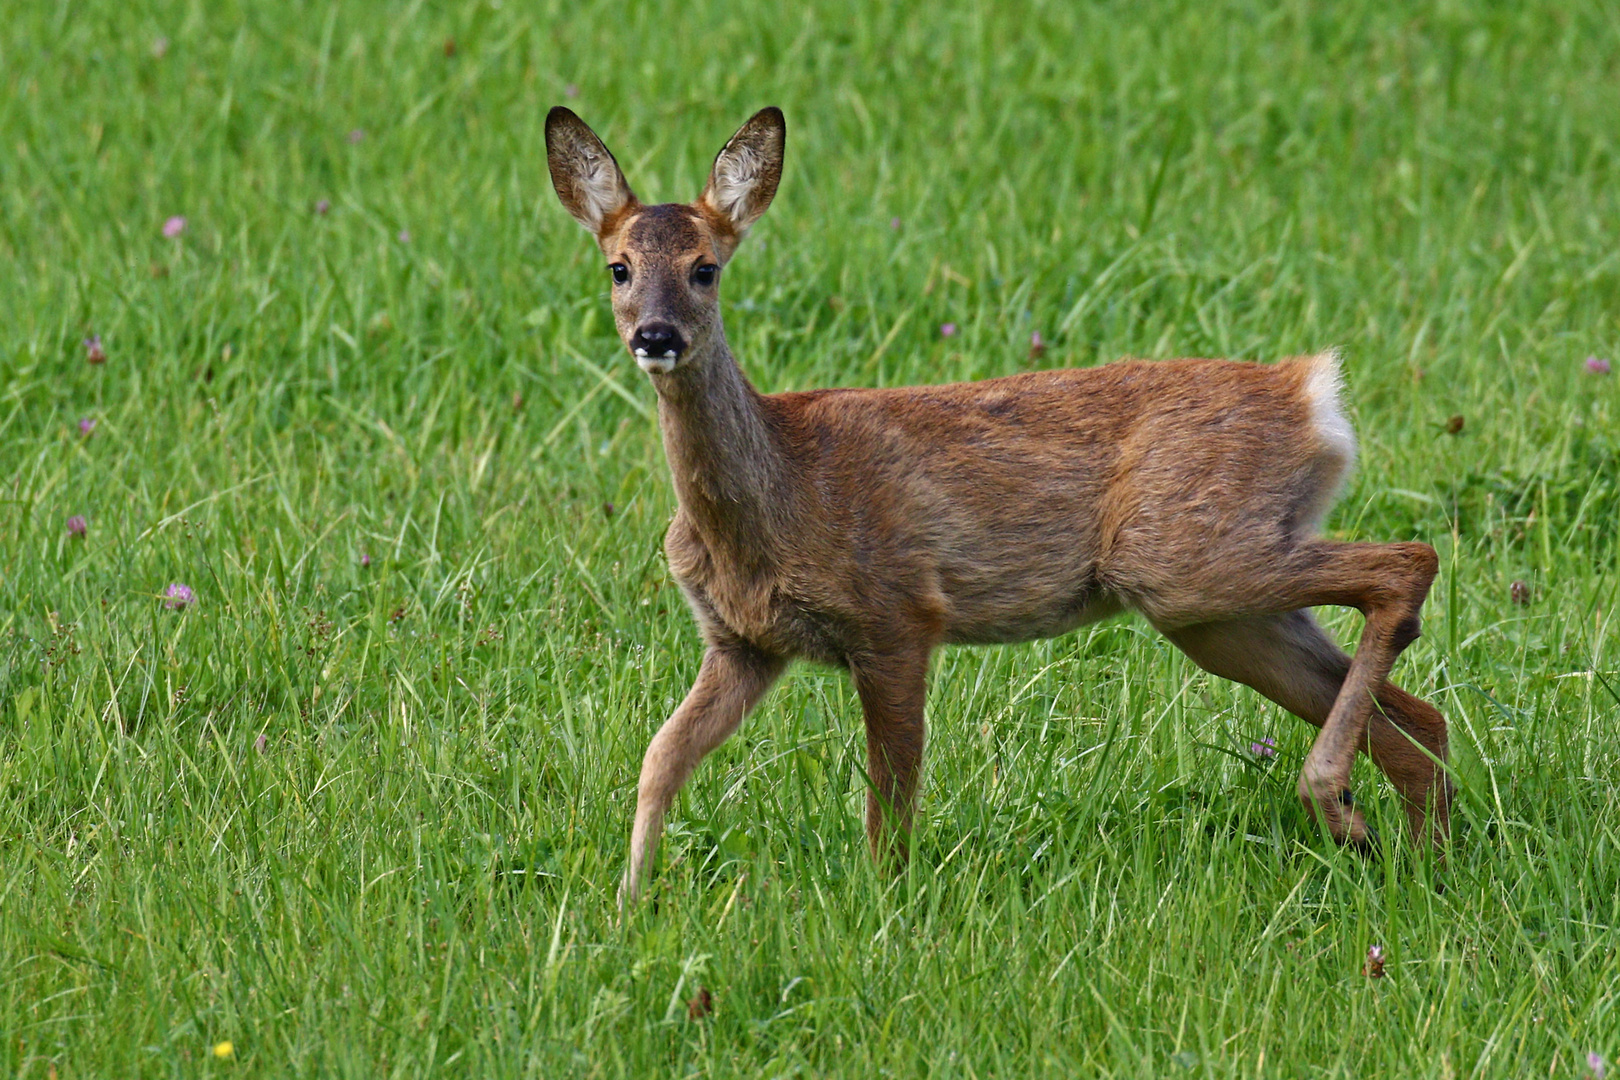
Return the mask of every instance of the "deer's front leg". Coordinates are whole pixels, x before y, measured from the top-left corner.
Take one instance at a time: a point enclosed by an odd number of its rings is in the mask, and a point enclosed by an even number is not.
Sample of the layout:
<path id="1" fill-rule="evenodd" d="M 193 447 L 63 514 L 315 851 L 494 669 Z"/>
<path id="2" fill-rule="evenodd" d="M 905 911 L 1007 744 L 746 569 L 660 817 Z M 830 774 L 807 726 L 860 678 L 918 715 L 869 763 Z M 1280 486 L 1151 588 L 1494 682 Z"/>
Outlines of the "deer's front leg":
<path id="1" fill-rule="evenodd" d="M 924 709 L 929 648 L 921 647 L 907 652 L 865 657 L 851 664 L 851 673 L 863 707 L 868 749 L 867 833 L 873 858 L 899 869 L 909 857 L 909 840 L 925 737 Z"/>
<path id="2" fill-rule="evenodd" d="M 697 678 L 685 699 L 655 735 L 646 752 L 640 776 L 637 807 L 632 834 L 629 863 L 619 890 L 621 907 L 638 900 L 662 830 L 663 818 L 674 798 L 701 759 L 727 739 L 782 672 L 784 661 L 748 646 L 727 643 L 708 647 Z"/>

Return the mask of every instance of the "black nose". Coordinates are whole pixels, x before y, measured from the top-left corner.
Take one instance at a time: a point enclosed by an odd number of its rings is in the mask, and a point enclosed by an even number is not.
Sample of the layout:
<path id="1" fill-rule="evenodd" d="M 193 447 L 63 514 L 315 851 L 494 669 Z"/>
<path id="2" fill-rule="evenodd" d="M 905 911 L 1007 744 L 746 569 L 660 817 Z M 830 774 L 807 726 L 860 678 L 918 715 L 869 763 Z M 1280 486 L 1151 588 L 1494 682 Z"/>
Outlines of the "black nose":
<path id="1" fill-rule="evenodd" d="M 636 355 L 657 358 L 673 354 L 678 357 L 686 348 L 687 344 L 678 330 L 670 324 L 661 322 L 650 322 L 637 329 L 630 342 L 630 348 Z"/>

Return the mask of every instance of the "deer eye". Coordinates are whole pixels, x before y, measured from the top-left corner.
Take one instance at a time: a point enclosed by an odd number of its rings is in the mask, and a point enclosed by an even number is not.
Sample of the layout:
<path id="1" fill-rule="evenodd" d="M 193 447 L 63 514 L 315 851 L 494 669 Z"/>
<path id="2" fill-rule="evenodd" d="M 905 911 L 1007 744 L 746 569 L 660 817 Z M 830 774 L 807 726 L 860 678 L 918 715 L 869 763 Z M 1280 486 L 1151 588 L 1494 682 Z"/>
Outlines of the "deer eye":
<path id="1" fill-rule="evenodd" d="M 719 269 L 715 264 L 704 264 L 697 267 L 693 273 L 693 280 L 697 285 L 705 287 L 711 286 L 715 283 Z"/>
<path id="2" fill-rule="evenodd" d="M 614 283 L 618 285 L 622 285 L 627 283 L 630 276 L 630 272 L 628 266 L 622 263 L 617 262 L 609 265 L 609 269 Z"/>

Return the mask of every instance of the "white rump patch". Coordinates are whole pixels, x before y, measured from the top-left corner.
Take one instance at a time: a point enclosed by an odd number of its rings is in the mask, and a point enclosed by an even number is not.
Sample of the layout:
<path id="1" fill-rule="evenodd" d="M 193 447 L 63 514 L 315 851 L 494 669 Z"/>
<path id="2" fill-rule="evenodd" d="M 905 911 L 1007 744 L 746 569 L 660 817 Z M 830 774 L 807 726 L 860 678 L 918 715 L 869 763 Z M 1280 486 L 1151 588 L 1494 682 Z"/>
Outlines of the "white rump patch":
<path id="1" fill-rule="evenodd" d="M 1343 383 L 1340 368 L 1340 356 L 1335 348 L 1302 361 L 1307 367 L 1304 390 L 1314 432 L 1319 445 L 1319 451 L 1314 463 L 1319 486 L 1302 513 L 1302 522 L 1313 533 L 1338 495 L 1355 464 L 1358 449 L 1355 433 L 1344 412 L 1342 400 Z"/>
<path id="2" fill-rule="evenodd" d="M 1347 469 L 1354 463 L 1357 452 L 1357 443 L 1354 431 L 1344 413 L 1341 399 L 1343 384 L 1340 368 L 1340 358 L 1337 350 L 1330 350 L 1309 359 L 1307 363 L 1310 367 L 1305 386 L 1313 423 L 1318 437 L 1327 449 L 1344 458 Z"/>

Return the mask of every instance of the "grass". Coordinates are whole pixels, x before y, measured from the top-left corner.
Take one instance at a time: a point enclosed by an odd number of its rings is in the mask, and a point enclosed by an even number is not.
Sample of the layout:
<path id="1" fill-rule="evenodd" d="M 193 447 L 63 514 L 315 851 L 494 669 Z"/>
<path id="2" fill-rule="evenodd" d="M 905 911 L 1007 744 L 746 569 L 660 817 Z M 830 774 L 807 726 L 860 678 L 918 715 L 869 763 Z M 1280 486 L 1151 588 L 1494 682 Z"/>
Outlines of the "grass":
<path id="1" fill-rule="evenodd" d="M 1620 345 L 1620 161 L 1611 92 L 1620 69 L 1620 11 L 1611 4 L 1226 4 L 800 5 L 761 12 L 726 3 L 117 4 L 9 4 L 0 35 L 0 1073 L 18 1076 L 1584 1076 L 1589 1052 L 1620 1059 L 1620 641 L 1620 380 L 1584 370 Z M 930 685 L 931 739 L 916 860 L 900 880 L 879 877 L 864 858 L 858 709 L 841 674 L 800 667 L 682 794 L 650 907 L 619 926 L 613 904 L 642 748 L 695 673 L 700 644 L 660 555 L 672 499 L 645 384 L 612 335 L 601 262 L 546 182 L 541 119 L 565 101 L 602 132 L 644 198 L 691 198 L 723 138 L 761 104 L 787 110 L 790 160 L 780 196 L 726 276 L 729 337 L 762 389 L 946 381 L 1137 354 L 1269 357 L 1343 346 L 1364 461 L 1329 525 L 1335 536 L 1430 541 L 1444 566 L 1398 678 L 1450 717 L 1462 794 L 1450 863 L 1344 855 L 1318 836 L 1291 793 L 1311 731 L 1246 690 L 1205 677 L 1137 621 L 1117 620 L 1031 647 L 943 652 Z M 1389 787 L 1362 764 L 1357 791 L 1386 836 L 1401 830 Z M 191 585 L 197 604 L 171 612 L 159 597 L 172 581 Z M 1265 734 L 1280 744 L 1269 769 L 1245 750 Z M 1387 978 L 1360 974 L 1372 944 L 1387 952 Z"/>

